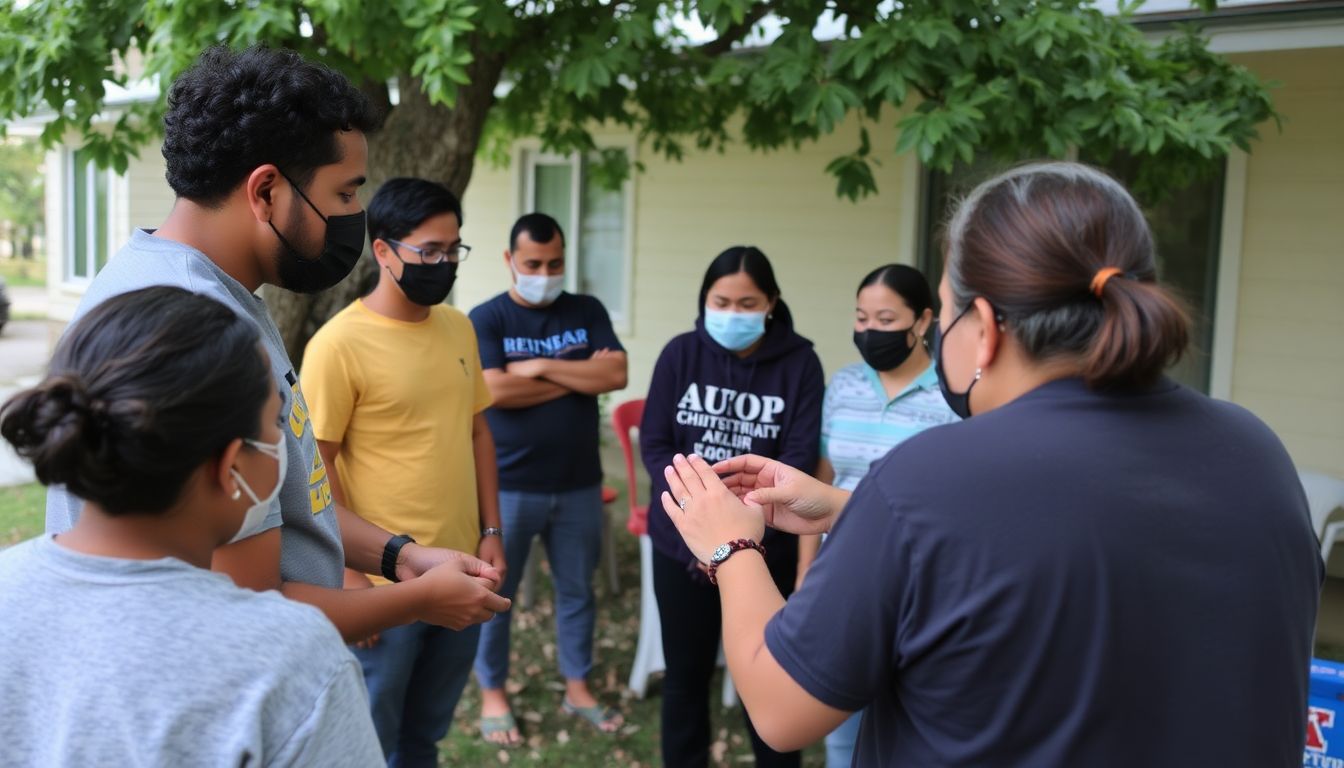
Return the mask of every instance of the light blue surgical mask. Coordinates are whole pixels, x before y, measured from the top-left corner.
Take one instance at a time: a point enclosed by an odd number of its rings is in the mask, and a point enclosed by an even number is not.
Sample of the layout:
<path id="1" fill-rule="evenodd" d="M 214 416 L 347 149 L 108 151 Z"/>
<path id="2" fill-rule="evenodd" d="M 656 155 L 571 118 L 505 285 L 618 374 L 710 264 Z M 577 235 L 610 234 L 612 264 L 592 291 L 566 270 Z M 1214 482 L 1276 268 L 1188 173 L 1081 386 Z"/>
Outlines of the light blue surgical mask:
<path id="1" fill-rule="evenodd" d="M 718 310 L 706 308 L 704 323 L 706 331 L 714 341 L 730 351 L 739 352 L 749 347 L 761 338 L 765 332 L 766 312 L 738 312 Z"/>

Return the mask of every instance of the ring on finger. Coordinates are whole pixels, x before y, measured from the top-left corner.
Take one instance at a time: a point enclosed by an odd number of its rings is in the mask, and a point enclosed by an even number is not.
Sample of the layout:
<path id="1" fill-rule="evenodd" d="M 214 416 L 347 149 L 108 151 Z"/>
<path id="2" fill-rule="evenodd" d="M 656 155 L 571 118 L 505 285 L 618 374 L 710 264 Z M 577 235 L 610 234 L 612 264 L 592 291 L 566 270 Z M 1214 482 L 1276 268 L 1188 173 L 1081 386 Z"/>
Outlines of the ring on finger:
<path id="1" fill-rule="evenodd" d="M 679 508 L 684 512 L 690 500 L 689 496 L 681 499 L 677 503 Z"/>

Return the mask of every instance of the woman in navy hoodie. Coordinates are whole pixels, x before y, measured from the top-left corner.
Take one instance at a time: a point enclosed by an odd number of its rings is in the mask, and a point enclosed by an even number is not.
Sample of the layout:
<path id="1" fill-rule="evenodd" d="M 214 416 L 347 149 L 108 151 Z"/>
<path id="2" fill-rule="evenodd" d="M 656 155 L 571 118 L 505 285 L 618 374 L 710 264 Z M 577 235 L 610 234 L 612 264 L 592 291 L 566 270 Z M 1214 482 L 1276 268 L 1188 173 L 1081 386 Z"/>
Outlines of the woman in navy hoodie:
<path id="1" fill-rule="evenodd" d="M 651 499 L 657 500 L 668 487 L 663 475 L 674 454 L 697 454 L 712 462 L 748 453 L 770 457 L 811 474 L 817 465 L 824 376 L 811 342 L 796 333 L 767 257 L 756 247 L 736 246 L 721 253 L 708 267 L 699 295 L 700 314 L 694 330 L 677 336 L 664 348 L 655 366 L 640 431 L 641 454 L 652 482 Z M 662 691 L 662 754 L 665 766 L 707 766 L 710 746 L 709 689 L 721 635 L 719 592 L 681 539 L 660 503 L 649 507 L 649 532 L 654 548 L 654 587 L 660 613 L 666 670 Z M 770 530 L 763 540 L 769 569 L 781 592 L 787 596 L 796 581 L 798 537 Z M 746 720 L 758 766 L 799 766 L 799 752 L 777 753 L 764 744 Z"/>

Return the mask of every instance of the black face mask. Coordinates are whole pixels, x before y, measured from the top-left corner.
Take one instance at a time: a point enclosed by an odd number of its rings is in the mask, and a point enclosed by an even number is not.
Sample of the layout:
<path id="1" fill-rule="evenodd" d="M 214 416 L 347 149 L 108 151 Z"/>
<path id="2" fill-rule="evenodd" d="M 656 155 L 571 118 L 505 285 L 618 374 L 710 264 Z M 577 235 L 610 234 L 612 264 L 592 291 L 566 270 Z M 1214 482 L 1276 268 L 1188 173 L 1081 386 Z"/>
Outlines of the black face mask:
<path id="1" fill-rule="evenodd" d="M 435 264 L 408 263 L 403 261 L 402 275 L 396 282 L 408 300 L 420 306 L 434 306 L 444 301 L 454 285 L 458 266 L 457 262 L 445 261 Z"/>
<path id="2" fill-rule="evenodd" d="M 980 378 L 980 373 L 977 369 L 975 377 L 964 393 L 953 393 L 949 388 L 942 358 L 942 340 L 945 333 L 940 328 L 935 327 L 933 346 L 934 350 L 935 370 L 941 394 L 949 407 L 959 418 L 964 419 L 971 417 L 969 399 L 971 391 Z M 970 304 L 954 320 L 948 327 L 946 332 L 950 332 L 956 324 L 974 305 Z"/>
<path id="3" fill-rule="evenodd" d="M 284 252 L 279 259 L 278 270 L 281 288 L 300 293 L 314 293 L 328 288 L 340 282 L 352 271 L 362 252 L 365 239 L 365 212 L 326 217 L 321 212 L 292 180 L 285 176 L 293 188 L 326 224 L 323 250 L 316 260 L 305 259 L 281 234 L 272 222 L 268 222 L 284 247 Z"/>
<path id="4" fill-rule="evenodd" d="M 870 329 L 854 332 L 853 340 L 865 363 L 875 370 L 884 372 L 896 369 L 908 359 L 916 346 L 908 340 L 913 328 L 896 331 L 885 331 Z"/>

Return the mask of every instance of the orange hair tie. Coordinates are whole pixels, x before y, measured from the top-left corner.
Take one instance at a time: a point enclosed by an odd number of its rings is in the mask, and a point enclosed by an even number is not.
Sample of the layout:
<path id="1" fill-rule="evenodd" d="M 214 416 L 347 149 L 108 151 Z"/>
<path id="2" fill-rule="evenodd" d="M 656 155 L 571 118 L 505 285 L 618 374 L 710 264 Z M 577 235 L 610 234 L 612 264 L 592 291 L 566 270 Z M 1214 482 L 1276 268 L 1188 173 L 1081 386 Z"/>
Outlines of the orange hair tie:
<path id="1" fill-rule="evenodd" d="M 1115 267 L 1104 267 L 1098 271 L 1092 279 L 1090 285 L 1090 290 L 1098 299 L 1102 298 L 1104 286 L 1109 279 L 1115 276 L 1124 273 L 1122 269 Z"/>

